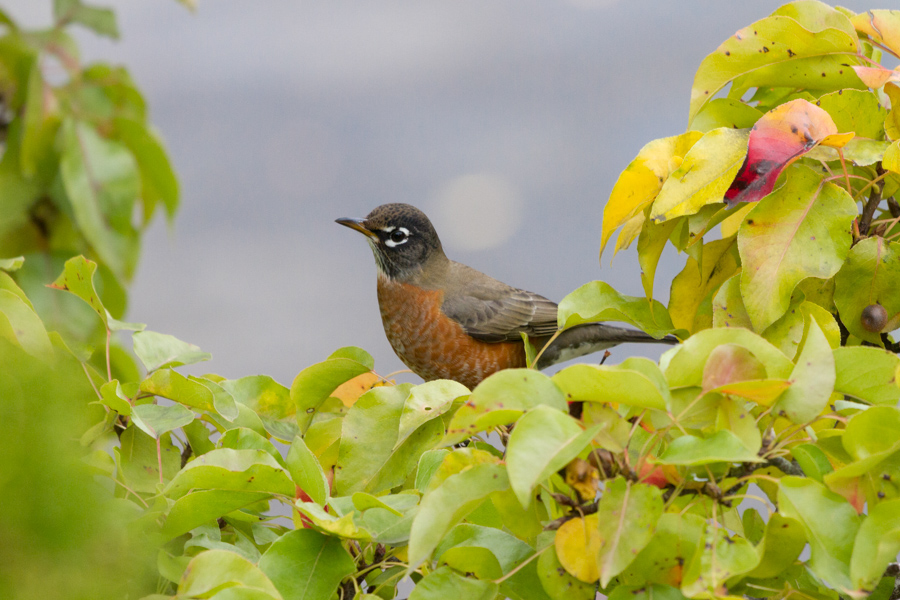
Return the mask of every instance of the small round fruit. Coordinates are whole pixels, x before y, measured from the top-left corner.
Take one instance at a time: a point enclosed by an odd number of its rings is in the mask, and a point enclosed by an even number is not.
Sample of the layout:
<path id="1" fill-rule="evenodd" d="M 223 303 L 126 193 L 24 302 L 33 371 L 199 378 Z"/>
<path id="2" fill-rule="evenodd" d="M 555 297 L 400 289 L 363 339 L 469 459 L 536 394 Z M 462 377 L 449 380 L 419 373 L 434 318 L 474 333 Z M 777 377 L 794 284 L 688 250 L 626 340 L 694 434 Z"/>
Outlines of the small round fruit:
<path id="1" fill-rule="evenodd" d="M 882 331 L 886 324 L 888 315 L 886 309 L 879 304 L 872 304 L 865 307 L 862 312 L 860 318 L 862 327 L 867 331 L 874 333 L 878 333 Z"/>

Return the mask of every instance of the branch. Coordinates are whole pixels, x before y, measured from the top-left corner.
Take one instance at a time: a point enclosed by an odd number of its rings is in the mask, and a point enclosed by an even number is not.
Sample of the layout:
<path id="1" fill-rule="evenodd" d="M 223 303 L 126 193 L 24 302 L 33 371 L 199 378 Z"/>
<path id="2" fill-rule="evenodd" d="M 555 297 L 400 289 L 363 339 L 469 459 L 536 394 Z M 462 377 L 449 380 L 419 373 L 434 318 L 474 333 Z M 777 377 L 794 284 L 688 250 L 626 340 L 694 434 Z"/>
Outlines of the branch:
<path id="1" fill-rule="evenodd" d="M 896 354 L 900 354 L 900 342 L 891 342 L 889 337 L 887 333 L 882 333 L 881 338 L 885 349 Z"/>
<path id="2" fill-rule="evenodd" d="M 598 509 L 598 502 L 595 501 L 590 504 L 575 508 L 573 511 L 566 515 L 548 523 L 544 528 L 545 531 L 553 530 L 557 530 L 566 522 L 572 519 L 596 513 Z"/>
<path id="3" fill-rule="evenodd" d="M 892 217 L 896 218 L 900 216 L 900 205 L 895 197 L 891 196 L 887 201 L 888 208 Z"/>
<path id="4" fill-rule="evenodd" d="M 883 577 L 891 577 L 895 578 L 895 582 L 893 590 L 888 600 L 900 600 L 900 564 L 895 562 L 888 565 L 884 573 Z"/>
<path id="5" fill-rule="evenodd" d="M 877 184 L 872 186 L 869 197 L 863 209 L 859 222 L 859 231 L 861 236 L 867 236 L 875 211 L 882 199 L 883 186 Z M 880 165 L 877 165 L 876 170 L 879 176 L 885 172 Z"/>

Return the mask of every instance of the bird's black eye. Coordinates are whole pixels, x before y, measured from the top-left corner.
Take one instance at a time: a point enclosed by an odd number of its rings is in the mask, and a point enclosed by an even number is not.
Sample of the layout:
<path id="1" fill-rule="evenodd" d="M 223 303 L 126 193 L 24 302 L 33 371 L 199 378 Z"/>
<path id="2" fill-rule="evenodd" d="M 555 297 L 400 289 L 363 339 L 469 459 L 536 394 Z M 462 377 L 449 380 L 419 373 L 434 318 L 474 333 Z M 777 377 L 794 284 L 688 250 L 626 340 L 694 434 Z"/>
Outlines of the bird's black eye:
<path id="1" fill-rule="evenodd" d="M 398 244 L 406 240 L 407 235 L 402 229 L 396 229 L 390 233 L 390 240 L 396 244 Z"/>

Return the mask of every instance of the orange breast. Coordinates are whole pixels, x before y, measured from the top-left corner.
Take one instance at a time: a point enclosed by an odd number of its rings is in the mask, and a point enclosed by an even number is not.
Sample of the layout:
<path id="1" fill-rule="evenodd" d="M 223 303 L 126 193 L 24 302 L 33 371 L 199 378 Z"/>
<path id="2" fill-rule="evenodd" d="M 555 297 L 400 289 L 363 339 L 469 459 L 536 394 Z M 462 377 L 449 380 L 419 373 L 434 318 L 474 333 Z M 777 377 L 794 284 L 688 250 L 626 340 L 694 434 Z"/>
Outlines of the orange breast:
<path id="1" fill-rule="evenodd" d="M 401 360 L 414 372 L 427 381 L 437 379 L 449 379 L 457 381 L 471 389 L 486 377 L 502 369 L 526 367 L 525 346 L 520 342 L 486 343 L 470 337 L 459 324 L 440 311 L 444 293 L 434 290 L 425 290 L 406 284 L 378 278 L 378 297 L 385 333 L 394 350 Z"/>

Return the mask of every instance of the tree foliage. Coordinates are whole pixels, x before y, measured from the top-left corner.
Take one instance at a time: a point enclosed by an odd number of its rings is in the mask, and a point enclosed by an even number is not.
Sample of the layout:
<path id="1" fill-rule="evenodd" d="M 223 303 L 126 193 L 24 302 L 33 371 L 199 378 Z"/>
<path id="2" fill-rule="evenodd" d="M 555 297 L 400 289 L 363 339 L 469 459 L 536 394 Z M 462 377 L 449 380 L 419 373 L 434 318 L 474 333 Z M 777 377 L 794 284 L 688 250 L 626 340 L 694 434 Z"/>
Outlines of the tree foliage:
<path id="1" fill-rule="evenodd" d="M 67 28 L 75 23 L 115 37 L 114 14 L 73 0 L 55 1 L 56 23 L 47 31 L 22 31 L 2 12 L 6 35 L 0 39 L 0 89 L 5 109 L 0 181 L 0 255 L 14 257 L 0 261 L 0 494 L 0 593 L 3 597 L 275 599 L 393 598 L 402 579 L 412 578 L 414 600 L 443 598 L 590 599 L 599 591 L 612 598 L 893 598 L 900 544 L 900 359 L 891 332 L 900 326 L 900 141 L 900 74 L 881 65 L 881 55 L 900 56 L 900 11 L 872 11 L 858 15 L 811 0 L 795 2 L 735 33 L 701 63 L 693 84 L 687 133 L 649 142 L 621 174 L 606 205 L 600 243 L 604 249 L 617 230 L 616 252 L 636 241 L 646 298 L 625 297 L 600 281 L 584 284 L 560 303 L 559 326 L 620 319 L 655 334 L 675 334 L 683 341 L 656 361 L 632 357 L 617 365 L 574 364 L 550 376 L 532 369 L 502 371 L 470 390 L 450 380 L 396 385 L 374 373 L 374 359 L 360 348 L 343 348 L 299 373 L 289 388 L 267 377 L 184 376 L 177 368 L 210 358 L 199 347 L 121 320 L 141 230 L 161 205 L 171 218 L 177 206 L 177 184 L 138 90 L 121 67 L 80 64 Z M 671 279 L 668 306 L 652 299 L 660 255 L 670 244 L 685 256 L 685 268 Z M 48 59 L 63 64 L 68 80 L 50 84 L 42 68 Z M 130 338 L 137 362 L 117 340 Z"/>

